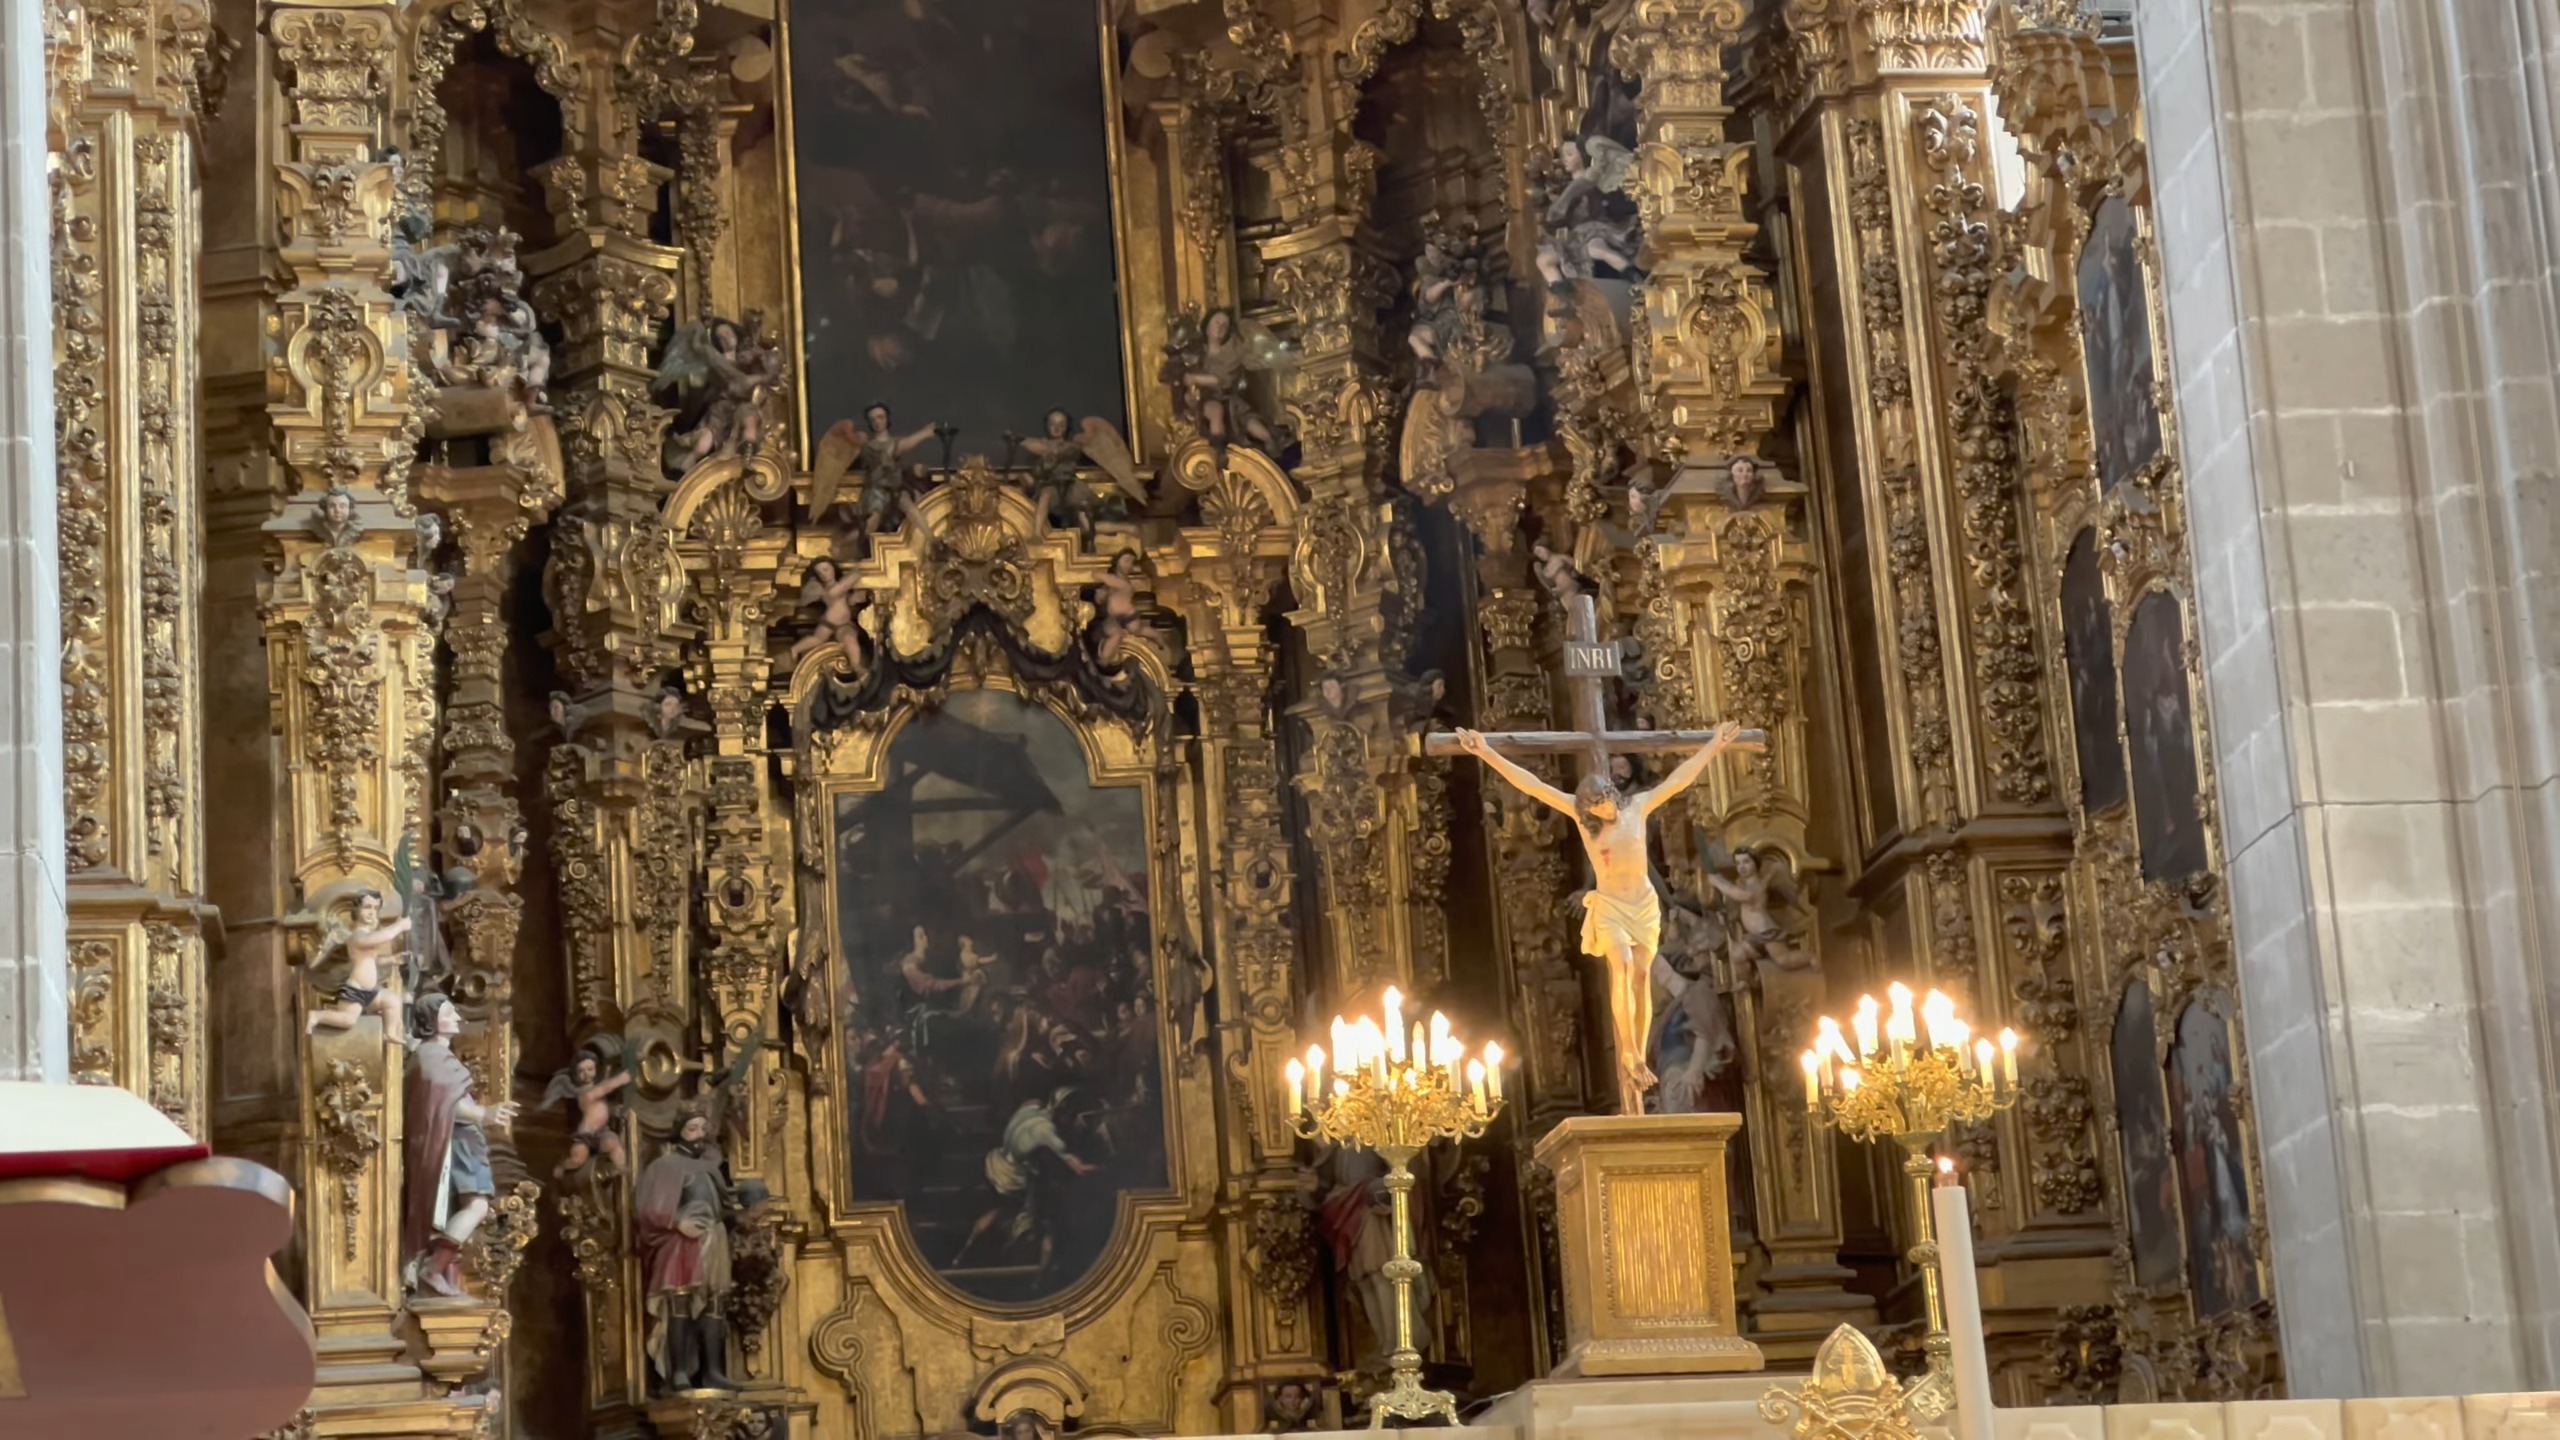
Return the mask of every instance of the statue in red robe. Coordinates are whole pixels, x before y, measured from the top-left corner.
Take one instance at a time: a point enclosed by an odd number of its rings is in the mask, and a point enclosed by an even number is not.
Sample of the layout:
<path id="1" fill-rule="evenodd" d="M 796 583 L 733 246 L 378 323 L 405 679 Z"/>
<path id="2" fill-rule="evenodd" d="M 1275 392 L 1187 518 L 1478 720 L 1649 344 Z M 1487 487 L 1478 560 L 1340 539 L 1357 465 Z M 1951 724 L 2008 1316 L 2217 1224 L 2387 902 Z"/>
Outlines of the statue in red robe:
<path id="1" fill-rule="evenodd" d="M 650 1318 L 647 1352 L 665 1392 L 738 1388 L 725 1372 L 728 1338 L 724 1304 L 732 1282 L 730 1246 L 726 1225 L 730 1203 L 721 1150 L 710 1139 L 710 1117 L 695 1111 L 684 1117 L 674 1144 L 643 1170 L 634 1194 L 633 1233 L 642 1268 L 645 1307 Z"/>
<path id="2" fill-rule="evenodd" d="M 431 994 L 420 998 L 410 1012 L 417 1044 L 405 1079 L 405 1151 L 402 1240 L 411 1285 L 439 1295 L 461 1296 L 458 1253 L 487 1214 L 495 1188 L 484 1124 L 510 1125 L 517 1109 L 513 1101 L 484 1106 L 474 1097 L 472 1075 L 450 1046 L 462 1023 L 458 1012 L 448 998 Z"/>

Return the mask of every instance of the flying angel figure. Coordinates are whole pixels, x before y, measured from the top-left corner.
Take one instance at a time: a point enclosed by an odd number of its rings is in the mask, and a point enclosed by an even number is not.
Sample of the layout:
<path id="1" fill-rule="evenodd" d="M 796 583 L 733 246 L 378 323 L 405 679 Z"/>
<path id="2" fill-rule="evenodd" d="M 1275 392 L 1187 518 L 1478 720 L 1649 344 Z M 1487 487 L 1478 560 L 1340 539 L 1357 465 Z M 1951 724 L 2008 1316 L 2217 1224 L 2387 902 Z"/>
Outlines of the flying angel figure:
<path id="1" fill-rule="evenodd" d="M 594 1156 L 602 1156 L 612 1174 L 627 1173 L 627 1157 L 620 1135 L 619 1092 L 631 1082 L 633 1075 L 622 1067 L 624 1048 L 620 1038 L 607 1033 L 590 1040 L 569 1066 L 555 1073 L 545 1093 L 542 1109 L 564 1104 L 570 1106 L 575 1125 L 568 1154 L 553 1173 L 556 1180 L 582 1171 Z"/>
<path id="2" fill-rule="evenodd" d="M 1034 505 L 1050 524 L 1073 524 L 1091 544 L 1097 517 L 1123 519 L 1130 504 L 1144 506 L 1150 499 L 1127 441 L 1107 419 L 1086 416 L 1079 425 L 1067 410 L 1059 408 L 1045 414 L 1042 435 L 1017 442 L 1031 460 Z M 1083 477 L 1079 463 L 1088 460 L 1116 484 L 1117 493 L 1100 490 Z"/>
<path id="3" fill-rule="evenodd" d="M 1638 222 L 1612 199 L 1625 196 L 1633 167 L 1633 151 L 1603 134 L 1565 140 L 1558 151 L 1562 184 L 1555 189 L 1544 216 L 1546 234 L 1536 255 L 1540 272 L 1552 287 L 1570 279 L 1590 279 L 1596 263 L 1621 271 L 1635 270 L 1634 247 Z"/>
<path id="4" fill-rule="evenodd" d="M 1178 412 L 1212 444 L 1224 447 L 1240 435 L 1275 458 L 1280 450 L 1275 430 L 1254 405 L 1246 389 L 1250 374 L 1280 375 L 1287 367 L 1288 347 L 1259 324 L 1222 306 L 1197 319 L 1187 315 L 1176 319 L 1166 349 L 1162 378 L 1173 388 Z"/>
<path id="5" fill-rule="evenodd" d="M 752 316 L 743 324 L 722 319 L 680 325 L 670 338 L 651 390 L 672 403 L 678 419 L 667 440 L 666 459 L 669 471 L 679 474 L 712 455 L 753 448 L 761 441 L 765 424 L 764 403 L 782 379 L 781 348 L 763 334 L 760 317 Z"/>

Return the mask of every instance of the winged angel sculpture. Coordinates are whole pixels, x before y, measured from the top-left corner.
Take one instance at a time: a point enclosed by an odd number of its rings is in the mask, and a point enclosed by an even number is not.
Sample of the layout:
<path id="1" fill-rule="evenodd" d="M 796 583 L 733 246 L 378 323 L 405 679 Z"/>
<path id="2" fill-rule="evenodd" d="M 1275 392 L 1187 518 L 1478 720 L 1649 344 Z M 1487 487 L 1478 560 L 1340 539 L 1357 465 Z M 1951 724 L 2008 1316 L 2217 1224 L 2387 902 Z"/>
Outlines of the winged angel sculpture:
<path id="1" fill-rule="evenodd" d="M 1537 253 L 1537 265 L 1550 286 L 1593 277 L 1598 265 L 1622 272 L 1634 272 L 1639 221 L 1626 194 L 1635 159 L 1630 148 L 1604 135 L 1594 134 L 1564 141 L 1558 152 L 1558 167 L 1552 172 L 1549 203 L 1544 215 L 1545 233 Z"/>
<path id="2" fill-rule="evenodd" d="M 1127 441 L 1107 419 L 1088 416 L 1078 424 L 1065 409 L 1052 409 L 1044 416 L 1042 435 L 1017 441 L 1031 462 L 1034 504 L 1052 525 L 1074 525 L 1091 544 L 1096 518 L 1124 519 L 1130 504 L 1145 506 L 1149 497 Z M 1085 480 L 1080 465 L 1088 461 L 1109 477 L 1116 489 L 1105 491 Z"/>
<path id="3" fill-rule="evenodd" d="M 679 476 L 694 465 L 715 455 L 752 450 L 762 442 L 767 424 L 766 406 L 785 376 L 782 346 L 765 332 L 760 312 L 750 312 L 742 323 L 721 319 L 679 325 L 669 340 L 651 391 L 675 410 L 676 420 L 665 445 L 664 464 L 669 474 Z"/>
<path id="4" fill-rule="evenodd" d="M 1166 345 L 1162 378 L 1173 390 L 1177 413 L 1211 444 L 1223 448 L 1240 437 L 1277 458 L 1282 447 L 1270 418 L 1259 409 L 1247 390 L 1250 377 L 1261 374 L 1279 380 L 1287 369 L 1288 347 L 1261 325 L 1222 306 L 1200 317 L 1188 313 L 1175 319 Z"/>

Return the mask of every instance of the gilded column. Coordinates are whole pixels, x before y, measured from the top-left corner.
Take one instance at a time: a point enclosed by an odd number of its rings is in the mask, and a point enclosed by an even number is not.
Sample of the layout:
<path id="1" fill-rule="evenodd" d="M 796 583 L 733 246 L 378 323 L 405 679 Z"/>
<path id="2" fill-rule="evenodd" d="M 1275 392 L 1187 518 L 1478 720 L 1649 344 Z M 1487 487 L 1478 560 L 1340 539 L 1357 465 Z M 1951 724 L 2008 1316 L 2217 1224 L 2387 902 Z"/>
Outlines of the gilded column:
<path id="1" fill-rule="evenodd" d="M 59 10 L 47 39 L 53 94 L 52 250 L 56 328 L 53 345 L 58 477 L 65 859 L 68 885 L 72 1078 L 132 1088 L 193 1133 L 205 1135 L 202 738 L 198 690 L 201 570 L 197 476 L 197 114 L 210 53 L 208 16 L 193 4 Z"/>
<path id="2" fill-rule="evenodd" d="M 551 643 L 562 689 L 554 707 L 562 732 L 545 770 L 574 1035 L 639 1032 L 681 1061 L 688 1017 L 681 963 L 692 860 L 684 736 L 661 732 L 661 702 L 691 628 L 682 618 L 685 569 L 659 508 L 667 489 L 660 454 L 670 414 L 651 400 L 655 345 L 677 297 L 683 252 L 650 239 L 650 227 L 670 172 L 637 153 L 645 116 L 655 116 L 665 95 L 661 66 L 678 64 L 690 41 L 689 10 L 664 29 L 637 36 L 608 28 L 613 17 L 570 38 L 581 65 L 562 156 L 538 169 L 560 242 L 529 260 L 536 309 L 561 329 L 552 388 L 566 462 L 566 493 L 544 582 L 554 620 Z M 563 1223 L 588 1297 L 588 1407 L 630 1414 L 647 1396 L 646 1360 L 638 1345 L 638 1272 L 625 1252 L 621 1214 L 584 1195 L 563 1195 Z M 679 1091 L 671 1076 L 633 1056 L 645 1075 L 635 1101 L 662 1124 Z"/>
<path id="3" fill-rule="evenodd" d="M 1182 1064 L 1224 1064 L 1221 1220 L 1227 1231 L 1225 1283 L 1235 1339 L 1221 1409 L 1236 1427 L 1259 1424 L 1264 1389 L 1285 1379 L 1317 1379 L 1327 1370 L 1313 1200 L 1300 1174 L 1281 1075 L 1300 1044 L 1299 946 L 1293 918 L 1295 886 L 1273 690 L 1275 657 L 1264 620 L 1289 555 L 1288 486 L 1276 468 L 1254 464 L 1258 488 L 1233 469 L 1220 476 L 1202 506 L 1213 527 L 1184 532 L 1184 614 L 1192 636 L 1202 749 L 1200 821 L 1210 843 L 1208 962 L 1213 966 L 1218 1035 L 1184 1033 L 1198 1018 L 1173 1016 L 1185 1041 Z"/>
<path id="4" fill-rule="evenodd" d="M 1691 795 L 1691 813 L 1729 850 L 1758 849 L 1764 868 L 1775 854 L 1808 883 L 1844 838 L 1816 783 L 1831 759 L 1814 707 L 1825 660 L 1815 512 L 1800 485 L 1772 470 L 1773 450 L 1792 443 L 1779 418 L 1788 393 L 1775 289 L 1752 255 L 1761 237 L 1746 194 L 1754 149 L 1734 136 L 1726 57 L 1744 18 L 1740 6 L 1715 0 L 1639 0 L 1612 44 L 1612 61 L 1640 84 L 1634 190 L 1643 221 L 1645 270 L 1635 322 L 1635 381 L 1649 411 L 1648 440 L 1680 458 L 1661 503 L 1661 530 L 1639 544 L 1637 637 L 1643 642 L 1646 704 L 1656 725 L 1689 725 L 1706 716 L 1768 730 L 1772 743 L 1749 764 L 1713 770 Z M 1792 1059 L 1824 998 L 1820 974 L 1773 952 L 1732 975 L 1746 1130 L 1754 1163 L 1749 1185 L 1752 1231 L 1767 1255 L 1750 1308 L 1754 1338 L 1778 1361 L 1806 1357 L 1825 1332 L 1866 1312 L 1836 1258 L 1843 1237 L 1829 1146 L 1808 1129 Z M 1819 951 L 1824 938 L 1810 934 L 1797 943 Z"/>
<path id="5" fill-rule="evenodd" d="M 408 327 L 388 291 L 395 173 L 378 146 L 389 111 L 388 71 L 397 52 L 395 6 L 276 5 L 266 27 L 284 89 L 284 139 L 275 174 L 281 223 L 275 260 L 288 282 L 271 313 L 266 412 L 285 502 L 265 527 L 270 570 L 263 592 L 271 704 L 284 773 L 278 859 L 300 904 L 285 920 L 286 941 L 301 963 L 318 963 L 376 900 L 386 921 L 419 901 L 392 880 L 423 853 L 429 764 L 435 718 L 430 589 L 416 559 L 410 471 L 423 428 L 411 396 Z M 394 1025 L 369 1006 L 350 1028 L 317 1032 L 300 1045 L 305 1282 L 322 1358 L 316 1410 L 323 1434 L 395 1423 L 416 1434 L 465 1434 L 479 1422 L 482 1401 L 450 1397 L 422 1372 L 393 1320 L 403 1305 L 403 1050 Z M 402 988 L 394 941 L 377 982 L 387 996 Z M 425 1364 L 454 1379 L 431 1338 Z M 287 1013 L 298 1032 L 306 1005 Z"/>
<path id="6" fill-rule="evenodd" d="M 1314 688 L 1296 706 L 1311 736 L 1297 782 L 1306 799 L 1307 833 L 1317 851 L 1334 975 L 1344 993 L 1391 981 L 1427 991 L 1446 971 L 1445 937 L 1418 917 L 1411 855 L 1417 794 L 1404 743 L 1411 701 L 1402 655 L 1422 579 L 1411 516 L 1387 501 L 1382 479 L 1394 444 L 1377 319 L 1399 284 L 1367 229 L 1382 155 L 1352 134 L 1357 70 L 1325 51 L 1302 50 L 1257 19 L 1230 28 L 1247 55 L 1287 56 L 1267 66 L 1285 83 L 1283 140 L 1268 162 L 1287 232 L 1259 244 L 1271 294 L 1295 326 L 1296 355 L 1284 398 L 1302 452 L 1293 475 L 1306 494 L 1291 574 L 1299 609 L 1289 618 L 1306 633 Z"/>
<path id="7" fill-rule="evenodd" d="M 1957 1137 L 1988 1233 L 2035 1229 L 2046 1278 L 2080 1274 L 2104 1239 L 2072 1213 L 2098 1198 L 2044 1186 L 2063 1208 L 2041 1201 L 2028 1172 L 2082 1148 L 2088 1108 L 2076 1050 L 2031 1017 L 2051 1015 L 2048 988 L 2069 969 L 2061 894 L 2071 845 L 2049 758 L 2041 655 L 2026 576 L 2016 424 L 1991 310 L 2002 277 L 1981 6 L 1793 0 L 1768 57 L 1808 270 L 1855 277 L 1855 283 L 1806 289 L 1826 523 L 1839 553 L 1872 556 L 1867 567 L 1842 570 L 1830 592 L 1878 638 L 1840 658 L 1850 712 L 1837 748 L 1861 817 L 1857 891 L 1886 917 L 1879 968 L 1963 994 L 1982 1024 L 2015 1024 L 2041 1041 L 2020 1112 Z"/>

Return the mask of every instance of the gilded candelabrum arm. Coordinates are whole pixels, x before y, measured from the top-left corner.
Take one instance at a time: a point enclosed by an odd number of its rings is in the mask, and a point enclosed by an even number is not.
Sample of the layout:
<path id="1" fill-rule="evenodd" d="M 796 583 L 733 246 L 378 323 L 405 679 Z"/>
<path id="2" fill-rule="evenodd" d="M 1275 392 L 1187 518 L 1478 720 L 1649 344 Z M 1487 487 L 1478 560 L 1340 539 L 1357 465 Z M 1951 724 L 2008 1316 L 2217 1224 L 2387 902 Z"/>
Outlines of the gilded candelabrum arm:
<path id="1" fill-rule="evenodd" d="M 1975 1037 L 1947 997 L 1933 990 L 1915 1010 L 1911 991 L 1899 982 L 1889 988 L 1892 1010 L 1887 1016 L 1872 997 L 1862 997 L 1853 1021 L 1854 1046 L 1837 1023 L 1824 1017 L 1813 1046 L 1802 1054 L 1808 1117 L 1864 1144 L 1889 1139 L 1900 1149 L 1913 1203 L 1915 1241 L 1906 1254 L 1922 1281 L 1930 1375 L 1904 1397 L 1909 1406 L 1926 1416 L 1942 1413 L 1952 1396 L 1951 1343 L 1947 1333 L 1930 1194 L 1935 1173 L 1929 1147 L 1953 1125 L 1982 1120 L 2015 1102 L 2018 1094 L 2016 1033 L 2003 1029 L 1996 1040 Z"/>
<path id="2" fill-rule="evenodd" d="M 1411 1159 L 1441 1139 L 1462 1140 L 1483 1134 L 1501 1106 L 1502 1056 L 1499 1046 L 1487 1045 L 1481 1058 L 1470 1059 L 1441 1015 L 1413 1026 L 1408 1044 L 1399 993 L 1386 990 L 1382 1025 L 1378 1018 L 1335 1022 L 1330 1074 L 1323 1047 L 1311 1047 L 1303 1062 L 1293 1058 L 1286 1067 L 1297 1133 L 1307 1138 L 1375 1150 L 1388 1165 L 1384 1183 L 1390 1202 L 1395 1253 L 1380 1270 L 1396 1293 L 1395 1334 L 1387 1338 L 1390 1385 L 1370 1399 L 1371 1429 L 1383 1429 L 1390 1418 L 1458 1420 L 1453 1395 L 1424 1388 L 1413 1316 L 1412 1286 L 1425 1273 L 1412 1248 Z"/>

